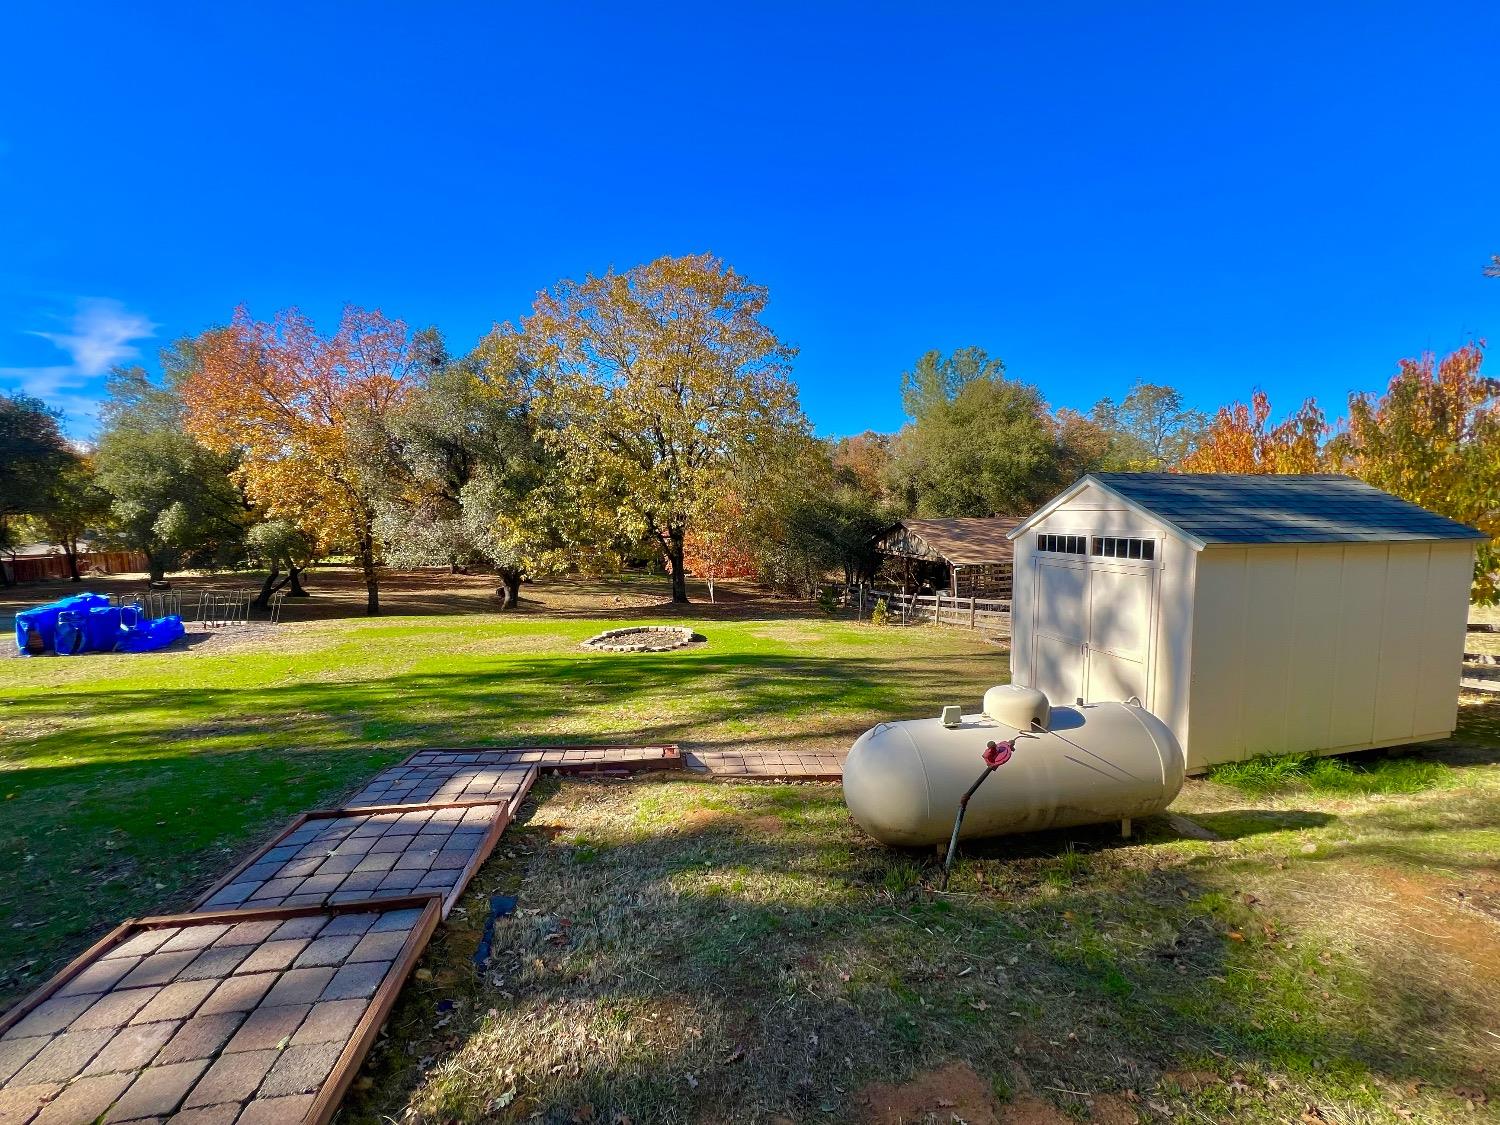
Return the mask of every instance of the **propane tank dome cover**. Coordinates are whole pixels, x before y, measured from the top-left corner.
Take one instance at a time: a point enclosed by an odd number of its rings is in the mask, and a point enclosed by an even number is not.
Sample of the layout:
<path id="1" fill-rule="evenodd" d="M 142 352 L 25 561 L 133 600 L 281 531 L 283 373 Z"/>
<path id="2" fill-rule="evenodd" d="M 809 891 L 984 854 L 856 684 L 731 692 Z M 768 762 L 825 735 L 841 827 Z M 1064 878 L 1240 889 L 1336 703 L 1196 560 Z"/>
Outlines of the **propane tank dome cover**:
<path id="1" fill-rule="evenodd" d="M 984 714 L 995 721 L 1015 728 L 1019 731 L 1044 730 L 1049 729 L 1051 708 L 1046 695 L 1037 689 L 1011 684 L 993 686 L 985 692 L 982 705 Z"/>

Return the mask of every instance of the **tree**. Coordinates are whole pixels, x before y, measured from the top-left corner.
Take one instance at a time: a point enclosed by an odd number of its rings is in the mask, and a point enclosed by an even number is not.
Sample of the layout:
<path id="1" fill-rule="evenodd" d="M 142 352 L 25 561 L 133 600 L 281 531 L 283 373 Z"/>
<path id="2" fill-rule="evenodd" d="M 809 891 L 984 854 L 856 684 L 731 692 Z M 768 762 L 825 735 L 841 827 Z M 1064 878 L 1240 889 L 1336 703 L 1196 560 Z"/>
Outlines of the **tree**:
<path id="1" fill-rule="evenodd" d="M 1193 450 L 1180 462 L 1181 471 L 1205 473 L 1285 474 L 1320 472 L 1324 467 L 1323 440 L 1329 429 L 1324 413 L 1310 397 L 1295 413 L 1276 425 L 1267 427 L 1272 408 L 1264 391 L 1255 390 L 1250 405 L 1238 402 L 1220 409 Z"/>
<path id="2" fill-rule="evenodd" d="M 97 483 L 112 496 L 111 517 L 114 538 L 146 555 L 151 579 L 158 582 L 180 564 L 229 565 L 242 561 L 245 530 L 250 521 L 250 505 L 230 477 L 236 458 L 213 452 L 193 439 L 185 430 L 185 410 L 176 388 L 197 360 L 191 341 L 180 341 L 161 355 L 166 377 L 163 385 L 154 384 L 141 367 L 115 368 L 107 384 L 107 397 L 101 410 L 102 429 L 94 456 Z"/>
<path id="3" fill-rule="evenodd" d="M 716 501 L 703 509 L 697 522 L 689 529 L 684 546 L 684 565 L 689 571 L 706 579 L 710 602 L 715 601 L 715 582 L 722 578 L 746 577 L 755 573 L 756 561 L 752 548 L 745 536 L 748 508 L 736 491 L 726 489 L 718 494 Z"/>
<path id="4" fill-rule="evenodd" d="M 417 335 L 424 381 L 392 417 L 392 430 L 404 475 L 381 508 L 377 529 L 390 558 L 404 565 L 445 565 L 453 569 L 479 564 L 491 567 L 500 578 L 501 609 L 515 607 L 523 577 L 557 569 L 564 560 L 557 537 L 545 522 L 548 506 L 532 502 L 555 466 L 539 437 L 532 389 L 533 375 L 516 333 L 506 326 L 491 332 L 468 358 L 453 362 L 435 329 Z"/>
<path id="5" fill-rule="evenodd" d="M 1500 382 L 1482 374 L 1483 346 L 1470 343 L 1437 361 L 1430 352 L 1417 359 L 1403 359 L 1383 396 L 1366 393 L 1351 394 L 1348 417 L 1329 446 L 1334 467 L 1403 498 L 1500 538 Z M 1474 599 L 1482 605 L 1499 601 L 1500 551 L 1493 540 L 1479 547 L 1475 571 Z"/>
<path id="6" fill-rule="evenodd" d="M 0 495 L 0 547 L 10 549 L 17 534 L 17 521 L 20 517 L 37 514 L 48 505 L 55 478 L 74 457 L 60 429 L 60 413 L 50 409 L 39 399 L 22 394 L 0 394 Z M 0 579 L 6 580 L 4 568 L 0 568 Z"/>
<path id="7" fill-rule="evenodd" d="M 251 527 L 245 540 L 248 556 L 268 571 L 254 605 L 258 608 L 266 609 L 273 594 L 285 588 L 291 596 L 304 597 L 308 595 L 300 583 L 301 575 L 317 560 L 317 542 L 298 525 L 286 519 L 270 519 L 258 523 Z"/>
<path id="8" fill-rule="evenodd" d="M 1051 415 L 1037 388 L 1003 376 L 1003 364 L 972 347 L 948 360 L 931 351 L 902 379 L 904 401 L 914 420 L 895 437 L 890 474 L 893 494 L 904 512 L 938 517 L 1028 514 L 1080 474 L 1097 468 L 1109 442 L 1096 425 L 1076 414 Z"/>
<path id="9" fill-rule="evenodd" d="M 860 434 L 835 439 L 828 444 L 833 468 L 853 484 L 862 489 L 875 501 L 885 498 L 891 468 L 893 439 L 891 435 L 868 431 Z"/>
<path id="10" fill-rule="evenodd" d="M 110 519 L 113 496 L 99 484 L 92 457 L 73 454 L 50 483 L 43 507 L 33 515 L 32 521 L 48 541 L 61 547 L 66 560 L 71 582 L 81 582 L 78 560 L 80 541 L 90 534 L 103 531 Z"/>
<path id="11" fill-rule="evenodd" d="M 707 254 L 677 258 L 665 257 L 623 272 L 561 283 L 541 295 L 522 327 L 538 363 L 538 392 L 551 424 L 544 437 L 558 457 L 568 503 L 594 528 L 588 537 L 604 543 L 619 537 L 652 543 L 670 572 L 674 602 L 687 602 L 684 554 L 688 535 L 728 479 L 764 479 L 776 473 L 788 436 L 807 431 L 788 372 L 795 353 L 762 320 L 768 293 Z"/>
<path id="12" fill-rule="evenodd" d="M 235 475 L 249 497 L 271 517 L 288 520 L 312 537 L 321 555 L 340 545 L 352 549 L 359 562 L 367 590 L 367 613 L 379 614 L 378 546 L 374 524 L 393 456 L 388 423 L 411 389 L 413 350 L 405 325 L 380 313 L 349 306 L 332 336 L 320 336 L 311 321 L 294 308 L 281 312 L 270 322 L 255 322 L 241 306 L 229 326 L 204 333 L 199 342 L 200 362 L 182 384 L 188 432 L 217 453 L 239 457 Z"/>
<path id="13" fill-rule="evenodd" d="M 1107 397 L 1093 407 L 1090 418 L 1115 436 L 1117 457 L 1131 470 L 1158 470 L 1175 465 L 1189 453 L 1207 427 L 1209 419 L 1202 411 L 1185 408 L 1182 393 L 1171 386 L 1137 382 L 1121 403 L 1117 404 Z"/>

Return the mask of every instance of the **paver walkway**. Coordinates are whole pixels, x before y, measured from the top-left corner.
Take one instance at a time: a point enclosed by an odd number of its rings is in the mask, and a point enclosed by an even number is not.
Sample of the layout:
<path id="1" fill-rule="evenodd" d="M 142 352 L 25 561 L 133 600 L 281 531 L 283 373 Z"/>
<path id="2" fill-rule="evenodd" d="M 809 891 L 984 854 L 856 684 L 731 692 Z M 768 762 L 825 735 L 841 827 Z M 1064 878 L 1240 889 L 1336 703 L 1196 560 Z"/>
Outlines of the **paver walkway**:
<path id="1" fill-rule="evenodd" d="M 271 1125 L 329 1120 L 438 922 L 439 900 L 428 896 L 324 908 L 291 908 L 142 918 L 119 927 L 0 1020 L 0 1122 L 45 1125 L 158 1121 Z"/>
<path id="2" fill-rule="evenodd" d="M 446 915 L 493 848 L 542 769 L 566 773 L 683 768 L 676 747 L 534 748 L 421 752 L 377 775 L 343 808 L 305 813 L 203 894 L 192 914 L 139 919 L 122 925 L 0 1019 L 0 1125 L 78 1125 L 169 1121 L 183 1125 L 327 1125 L 440 918 Z"/>
<path id="3" fill-rule="evenodd" d="M 707 774 L 716 779 L 841 781 L 845 754 L 821 751 L 793 752 L 707 751 L 688 751 L 683 757 L 688 769 Z"/>

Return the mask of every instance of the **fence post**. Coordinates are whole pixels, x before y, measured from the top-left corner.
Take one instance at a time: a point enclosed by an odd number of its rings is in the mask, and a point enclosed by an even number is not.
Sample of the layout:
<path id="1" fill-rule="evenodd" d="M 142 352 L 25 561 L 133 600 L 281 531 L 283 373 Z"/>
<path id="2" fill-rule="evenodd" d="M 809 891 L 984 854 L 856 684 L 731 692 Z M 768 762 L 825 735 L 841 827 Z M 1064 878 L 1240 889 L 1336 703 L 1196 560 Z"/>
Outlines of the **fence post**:
<path id="1" fill-rule="evenodd" d="M 976 601 L 975 597 L 971 595 L 970 599 L 970 614 L 969 627 L 972 629 L 976 628 Z"/>

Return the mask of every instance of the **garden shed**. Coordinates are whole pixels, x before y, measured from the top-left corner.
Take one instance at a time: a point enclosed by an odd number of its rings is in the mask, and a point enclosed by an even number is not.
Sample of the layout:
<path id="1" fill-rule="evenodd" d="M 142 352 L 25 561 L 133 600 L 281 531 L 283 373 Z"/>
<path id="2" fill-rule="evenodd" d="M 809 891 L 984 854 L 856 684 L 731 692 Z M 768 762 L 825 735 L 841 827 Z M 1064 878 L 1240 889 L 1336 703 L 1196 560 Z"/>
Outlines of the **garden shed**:
<path id="1" fill-rule="evenodd" d="M 1012 680 L 1044 691 L 1054 702 L 1124 700 L 1133 696 L 1170 725 L 1184 746 L 1190 771 L 1270 752 L 1330 754 L 1447 737 L 1454 727 L 1475 549 L 1484 534 L 1349 477 L 1334 475 L 1279 476 L 1100 473 L 1084 477 L 1010 532 L 1015 551 Z"/>

